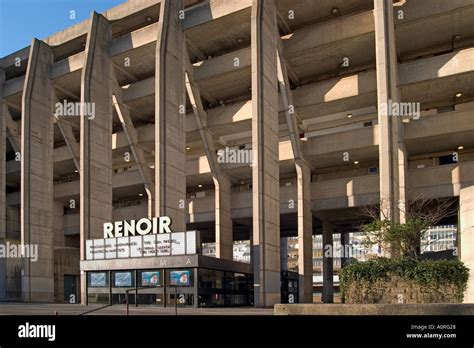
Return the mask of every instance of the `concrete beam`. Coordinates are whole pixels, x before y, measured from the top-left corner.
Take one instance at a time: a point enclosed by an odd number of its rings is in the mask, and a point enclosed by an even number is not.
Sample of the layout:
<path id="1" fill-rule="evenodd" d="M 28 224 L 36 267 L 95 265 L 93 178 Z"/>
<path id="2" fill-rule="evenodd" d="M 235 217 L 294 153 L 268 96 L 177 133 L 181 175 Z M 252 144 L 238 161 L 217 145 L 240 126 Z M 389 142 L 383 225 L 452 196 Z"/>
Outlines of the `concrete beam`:
<path id="1" fill-rule="evenodd" d="M 185 18 L 182 25 L 183 31 L 206 23 L 231 14 L 235 12 L 243 10 L 252 6 L 252 0 L 222 0 L 218 1 L 206 1 L 185 11 Z"/>
<path id="2" fill-rule="evenodd" d="M 252 84 L 252 144 L 253 154 L 252 179 L 253 213 L 253 254 L 255 291 L 254 302 L 256 307 L 268 307 L 280 302 L 281 298 L 280 279 L 280 222 L 279 189 L 278 142 L 278 91 L 277 68 L 277 10 L 274 0 L 252 0 L 251 28 Z"/>
<path id="3" fill-rule="evenodd" d="M 31 258 L 25 260 L 22 270 L 22 300 L 30 302 L 54 302 L 54 285 L 53 232 L 53 144 L 54 138 L 53 113 L 53 87 L 49 77 L 49 70 L 53 60 L 52 50 L 48 45 L 34 38 L 30 51 L 22 101 L 21 140 L 21 212 L 20 216 L 21 228 L 21 244 L 30 245 L 37 244 L 39 256 L 37 262 L 32 262 Z"/>
<path id="4" fill-rule="evenodd" d="M 53 64 L 50 73 L 50 79 L 53 80 L 65 75 L 76 71 L 82 69 L 84 62 L 85 56 L 85 52 L 83 51 L 70 56 L 57 62 Z"/>

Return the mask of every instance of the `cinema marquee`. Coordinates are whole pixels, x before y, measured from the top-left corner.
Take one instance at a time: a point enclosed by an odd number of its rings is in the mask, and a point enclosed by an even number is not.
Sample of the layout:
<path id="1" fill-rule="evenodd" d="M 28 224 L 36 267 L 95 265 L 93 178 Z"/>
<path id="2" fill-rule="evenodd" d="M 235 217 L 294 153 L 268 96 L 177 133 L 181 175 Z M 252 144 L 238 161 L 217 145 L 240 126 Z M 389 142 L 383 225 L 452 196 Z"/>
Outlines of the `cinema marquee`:
<path id="1" fill-rule="evenodd" d="M 201 231 L 172 231 L 172 220 L 166 216 L 133 220 L 109 222 L 103 224 L 103 238 L 86 240 L 84 258 L 81 262 L 81 272 L 82 302 L 86 304 L 93 303 L 124 304 L 127 295 L 129 303 L 136 304 L 164 306 L 173 305 L 198 307 L 219 306 L 252 306 L 254 301 L 253 269 L 251 264 L 201 255 Z"/>

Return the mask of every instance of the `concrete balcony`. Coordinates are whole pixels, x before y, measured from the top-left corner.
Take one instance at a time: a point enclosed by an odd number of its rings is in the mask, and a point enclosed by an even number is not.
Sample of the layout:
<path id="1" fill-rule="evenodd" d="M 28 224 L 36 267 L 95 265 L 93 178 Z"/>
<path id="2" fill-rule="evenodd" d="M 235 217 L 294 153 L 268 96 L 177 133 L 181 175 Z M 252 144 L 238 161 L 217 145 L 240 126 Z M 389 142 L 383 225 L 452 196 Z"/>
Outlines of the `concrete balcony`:
<path id="1" fill-rule="evenodd" d="M 461 186 L 473 185 L 474 181 L 474 162 L 465 162 L 463 163 L 409 170 L 407 174 L 407 182 L 409 198 L 415 198 L 421 196 L 425 198 L 435 198 L 459 196 Z"/>
<path id="2" fill-rule="evenodd" d="M 312 211 L 318 211 L 356 207 L 379 203 L 379 175 L 375 174 L 339 179 L 318 181 L 311 184 Z M 474 185 L 474 162 L 465 162 L 457 164 L 409 170 L 407 176 L 408 196 L 412 198 L 423 197 L 427 198 L 459 196 L 459 191 L 462 185 Z M 187 199 L 188 209 L 188 223 L 194 223 L 214 221 L 215 217 L 215 196 L 210 196 Z M 252 217 L 252 191 L 232 193 L 231 214 L 233 219 Z M 296 186 L 280 186 L 280 214 L 296 213 Z M 129 207 L 117 208 L 113 210 L 114 220 L 123 220 L 138 219 L 147 215 L 147 204 L 142 204 Z M 63 215 L 63 228 L 66 235 L 79 234 L 79 214 Z"/>
<path id="3" fill-rule="evenodd" d="M 379 174 L 373 175 L 367 175 L 349 178 L 345 178 L 333 180 L 326 180 L 312 183 L 311 188 L 312 210 L 321 210 L 340 209 L 375 204 L 379 201 Z"/>

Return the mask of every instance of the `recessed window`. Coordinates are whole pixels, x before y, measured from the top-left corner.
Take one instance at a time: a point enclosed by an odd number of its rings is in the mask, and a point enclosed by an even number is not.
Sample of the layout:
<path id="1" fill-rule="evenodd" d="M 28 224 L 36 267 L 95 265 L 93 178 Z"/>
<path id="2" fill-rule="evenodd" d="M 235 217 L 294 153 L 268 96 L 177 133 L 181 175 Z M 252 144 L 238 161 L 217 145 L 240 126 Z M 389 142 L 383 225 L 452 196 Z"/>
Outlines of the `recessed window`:
<path id="1" fill-rule="evenodd" d="M 456 161 L 454 161 L 454 156 L 452 155 L 449 155 L 445 156 L 440 156 L 439 159 L 439 165 L 447 165 L 456 163 Z"/>

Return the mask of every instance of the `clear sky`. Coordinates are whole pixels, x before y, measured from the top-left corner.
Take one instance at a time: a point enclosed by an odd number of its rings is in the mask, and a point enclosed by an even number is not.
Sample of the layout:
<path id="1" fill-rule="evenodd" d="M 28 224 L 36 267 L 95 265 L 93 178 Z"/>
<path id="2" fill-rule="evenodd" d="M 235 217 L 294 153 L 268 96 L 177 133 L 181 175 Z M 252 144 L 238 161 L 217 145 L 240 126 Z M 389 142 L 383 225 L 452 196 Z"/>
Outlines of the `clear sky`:
<path id="1" fill-rule="evenodd" d="M 127 0 L 0 0 L 0 58 L 30 45 L 33 38 L 43 39 L 53 34 L 88 18 L 93 10 L 101 13 L 108 9 L 126 1 Z M 71 19 L 71 11 L 75 11 L 75 18 Z"/>

